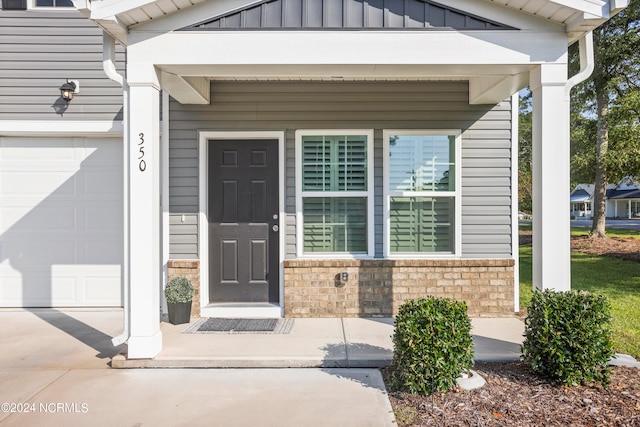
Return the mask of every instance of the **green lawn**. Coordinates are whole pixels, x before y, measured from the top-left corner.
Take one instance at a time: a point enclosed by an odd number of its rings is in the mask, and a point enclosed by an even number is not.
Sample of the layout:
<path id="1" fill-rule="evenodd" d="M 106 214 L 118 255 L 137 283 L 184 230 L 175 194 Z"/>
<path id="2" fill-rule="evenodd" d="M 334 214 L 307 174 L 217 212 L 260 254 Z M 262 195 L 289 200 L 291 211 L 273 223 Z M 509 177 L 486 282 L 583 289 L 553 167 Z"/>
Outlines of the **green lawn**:
<path id="1" fill-rule="evenodd" d="M 629 354 L 640 360 L 640 263 L 620 260 L 609 257 L 601 257 L 578 253 L 572 253 L 572 289 L 598 292 L 608 297 L 612 307 L 614 344 L 617 352 Z M 532 293 L 532 247 L 520 247 L 520 306 L 528 306 Z M 617 230 L 620 236 L 631 237 L 628 230 Z M 613 236 L 612 230 L 607 230 L 609 236 Z"/>
<path id="2" fill-rule="evenodd" d="M 640 238 L 640 230 L 622 229 L 618 229 L 610 228 L 606 230 L 607 237 L 628 238 Z M 591 228 L 581 227 L 571 227 L 571 235 L 578 236 L 585 236 L 589 234 Z M 531 230 L 530 226 L 528 230 Z"/>

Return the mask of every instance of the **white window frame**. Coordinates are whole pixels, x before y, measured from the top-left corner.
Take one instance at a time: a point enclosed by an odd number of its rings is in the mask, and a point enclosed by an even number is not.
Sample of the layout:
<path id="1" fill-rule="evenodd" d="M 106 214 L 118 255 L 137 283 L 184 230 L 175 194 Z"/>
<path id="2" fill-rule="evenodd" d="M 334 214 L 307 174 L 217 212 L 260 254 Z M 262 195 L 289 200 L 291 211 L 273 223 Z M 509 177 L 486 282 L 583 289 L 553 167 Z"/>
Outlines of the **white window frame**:
<path id="1" fill-rule="evenodd" d="M 296 254 L 297 258 L 316 259 L 366 259 L 373 258 L 375 253 L 374 194 L 374 129 L 301 129 L 295 131 L 296 199 Z M 302 137 L 307 136 L 351 136 L 349 135 L 366 136 L 367 140 L 367 191 L 302 191 Z M 314 197 L 367 197 L 367 249 L 366 253 L 357 254 L 345 252 L 304 253 L 304 229 L 303 200 L 305 196 Z"/>
<path id="2" fill-rule="evenodd" d="M 383 131 L 383 176 L 384 224 L 384 258 L 393 259 L 403 259 L 412 258 L 417 259 L 440 258 L 460 258 L 462 254 L 462 217 L 461 213 L 462 199 L 461 190 L 462 186 L 461 167 L 461 129 L 404 130 L 389 129 Z M 455 137 L 455 155 L 454 166 L 455 186 L 454 191 L 390 191 L 390 147 L 389 140 L 392 135 L 410 136 L 431 135 L 451 135 Z M 454 252 L 441 253 L 435 252 L 391 252 L 390 245 L 390 197 L 454 197 Z"/>
<path id="3" fill-rule="evenodd" d="M 27 9 L 33 9 L 41 11 L 52 10 L 54 11 L 59 10 L 72 10 L 76 9 L 75 6 L 37 6 L 36 4 L 36 0 L 28 0 L 27 5 Z"/>

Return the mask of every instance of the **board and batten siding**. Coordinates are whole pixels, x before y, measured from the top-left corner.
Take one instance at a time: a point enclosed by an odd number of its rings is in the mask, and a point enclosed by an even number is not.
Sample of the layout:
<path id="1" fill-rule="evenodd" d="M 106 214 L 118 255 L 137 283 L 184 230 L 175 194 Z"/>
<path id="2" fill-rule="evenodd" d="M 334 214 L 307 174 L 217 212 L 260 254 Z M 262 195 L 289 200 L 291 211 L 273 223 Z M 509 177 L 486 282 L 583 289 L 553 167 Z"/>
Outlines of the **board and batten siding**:
<path id="1" fill-rule="evenodd" d="M 0 120 L 92 120 L 96 121 L 111 120 L 122 120 L 122 87 L 106 77 L 102 67 L 102 30 L 75 9 L 59 11 L 39 11 L 38 10 L 18 11 L 0 10 Z M 68 105 L 60 98 L 59 88 L 67 79 L 80 81 L 80 91 Z M 124 50 L 117 44 L 116 51 L 116 65 L 120 73 L 124 72 Z"/>
<path id="2" fill-rule="evenodd" d="M 211 82 L 211 105 L 182 105 L 171 99 L 170 106 L 170 258 L 197 259 L 198 255 L 197 215 L 198 211 L 198 131 L 285 131 L 286 138 L 285 207 L 286 258 L 295 258 L 295 130 L 300 129 L 374 129 L 375 179 L 375 257 L 381 257 L 383 252 L 383 129 L 462 129 L 462 256 L 466 258 L 511 258 L 511 107 L 509 99 L 495 106 L 468 105 L 468 84 L 464 82 L 254 82 Z"/>

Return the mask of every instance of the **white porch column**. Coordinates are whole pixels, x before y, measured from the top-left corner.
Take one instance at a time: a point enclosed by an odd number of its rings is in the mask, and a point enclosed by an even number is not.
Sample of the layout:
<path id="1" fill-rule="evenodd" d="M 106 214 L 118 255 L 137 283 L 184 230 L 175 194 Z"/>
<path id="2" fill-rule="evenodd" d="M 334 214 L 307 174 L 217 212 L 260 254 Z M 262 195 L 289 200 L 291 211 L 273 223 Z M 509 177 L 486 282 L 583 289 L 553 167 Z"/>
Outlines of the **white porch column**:
<path id="1" fill-rule="evenodd" d="M 570 150 L 569 127 L 569 100 L 565 93 L 565 85 L 567 81 L 567 64 L 543 64 L 531 72 L 530 83 L 533 96 L 532 127 L 533 141 L 533 285 L 535 289 L 553 289 L 559 291 L 566 291 L 571 289 L 570 226 Z"/>
<path id="2" fill-rule="evenodd" d="M 162 348 L 162 334 L 160 330 L 160 292 L 162 261 L 161 256 L 160 190 L 161 186 L 160 164 L 159 83 L 154 67 L 150 65 L 128 67 L 129 99 L 129 117 L 128 160 L 129 192 L 129 238 L 130 328 L 130 337 L 128 343 L 128 358 L 151 358 L 157 355 Z"/>

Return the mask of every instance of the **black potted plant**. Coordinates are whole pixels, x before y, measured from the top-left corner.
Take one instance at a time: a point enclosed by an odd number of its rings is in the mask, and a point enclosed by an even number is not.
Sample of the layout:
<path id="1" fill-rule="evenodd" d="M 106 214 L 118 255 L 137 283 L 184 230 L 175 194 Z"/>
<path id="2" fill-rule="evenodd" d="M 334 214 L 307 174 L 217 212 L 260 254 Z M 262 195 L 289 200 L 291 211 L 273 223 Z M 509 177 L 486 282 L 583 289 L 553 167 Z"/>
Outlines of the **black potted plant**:
<path id="1" fill-rule="evenodd" d="M 168 309 L 169 322 L 175 325 L 189 323 L 194 289 L 189 279 L 183 276 L 173 277 L 167 284 L 164 291 Z"/>

